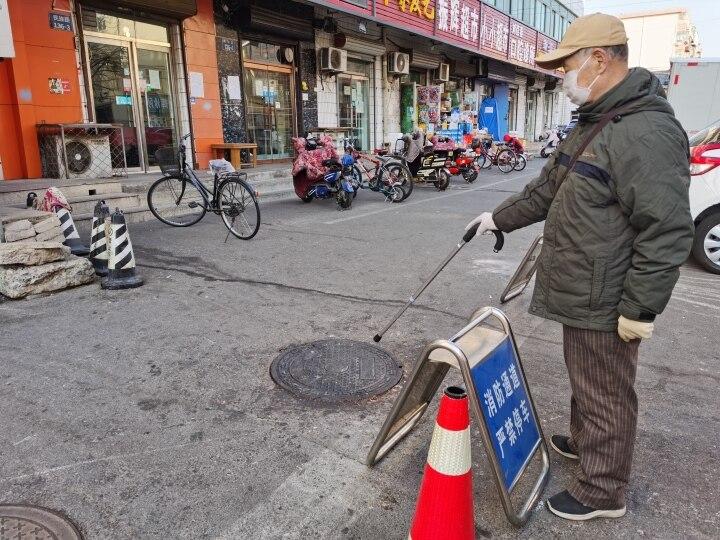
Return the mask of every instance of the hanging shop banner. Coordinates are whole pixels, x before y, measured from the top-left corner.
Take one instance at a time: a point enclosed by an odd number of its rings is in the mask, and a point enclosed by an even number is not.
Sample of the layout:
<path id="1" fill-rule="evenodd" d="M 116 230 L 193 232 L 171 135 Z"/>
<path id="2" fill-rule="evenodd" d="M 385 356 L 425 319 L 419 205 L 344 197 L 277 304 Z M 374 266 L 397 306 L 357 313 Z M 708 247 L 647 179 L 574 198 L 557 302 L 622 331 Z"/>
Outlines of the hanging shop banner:
<path id="1" fill-rule="evenodd" d="M 506 59 L 508 54 L 508 48 L 510 25 L 510 17 L 497 10 L 482 3 L 480 30 L 480 49 L 483 54 L 499 59 Z"/>
<path id="2" fill-rule="evenodd" d="M 7 0 L 0 0 L 0 58 L 11 58 L 15 56 L 14 46 L 9 16 L 8 5 Z"/>
<path id="3" fill-rule="evenodd" d="M 436 14 L 436 0 L 375 0 L 374 7 L 377 19 L 390 25 L 409 31 L 427 35 L 429 36 L 434 34 Z"/>
<path id="4" fill-rule="evenodd" d="M 443 37 L 445 41 L 461 47 L 476 51 L 479 45 L 480 5 L 478 0 L 437 0 L 436 9 L 436 35 Z"/>
<path id="5" fill-rule="evenodd" d="M 525 25 L 514 20 L 510 20 L 508 59 L 515 62 L 533 67 L 535 66 L 535 62 L 537 39 L 537 32 L 533 29 Z"/>

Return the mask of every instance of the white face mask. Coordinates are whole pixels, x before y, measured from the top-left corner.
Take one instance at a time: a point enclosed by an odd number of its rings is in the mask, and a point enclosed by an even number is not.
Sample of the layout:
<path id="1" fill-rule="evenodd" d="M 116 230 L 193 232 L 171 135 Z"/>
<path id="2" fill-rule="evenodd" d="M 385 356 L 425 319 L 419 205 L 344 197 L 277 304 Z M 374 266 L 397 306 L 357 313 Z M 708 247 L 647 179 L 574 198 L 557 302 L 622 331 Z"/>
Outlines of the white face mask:
<path id="1" fill-rule="evenodd" d="M 591 58 L 592 57 L 588 57 L 579 69 L 568 71 L 565 75 L 562 85 L 563 91 L 571 102 L 577 106 L 581 106 L 586 103 L 590 95 L 592 86 L 593 86 L 599 77 L 599 75 L 595 77 L 591 84 L 587 87 L 579 86 L 577 81 L 580 72 Z"/>

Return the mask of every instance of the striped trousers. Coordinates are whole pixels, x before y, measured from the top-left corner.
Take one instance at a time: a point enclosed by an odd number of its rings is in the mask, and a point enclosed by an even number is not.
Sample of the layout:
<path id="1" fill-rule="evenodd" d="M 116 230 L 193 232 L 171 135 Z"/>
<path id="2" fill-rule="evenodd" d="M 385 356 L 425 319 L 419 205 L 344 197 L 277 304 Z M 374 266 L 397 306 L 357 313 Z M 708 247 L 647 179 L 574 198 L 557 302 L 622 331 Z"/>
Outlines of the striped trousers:
<path id="1" fill-rule="evenodd" d="M 579 454 L 579 468 L 575 478 L 568 490 L 575 499 L 588 506 L 598 509 L 616 509 L 625 506 L 625 494 L 630 474 L 636 430 L 638 404 L 634 386 L 640 340 L 633 340 L 628 343 L 621 340 L 616 332 L 596 331 L 563 326 L 564 355 L 572 390 L 569 446 Z"/>

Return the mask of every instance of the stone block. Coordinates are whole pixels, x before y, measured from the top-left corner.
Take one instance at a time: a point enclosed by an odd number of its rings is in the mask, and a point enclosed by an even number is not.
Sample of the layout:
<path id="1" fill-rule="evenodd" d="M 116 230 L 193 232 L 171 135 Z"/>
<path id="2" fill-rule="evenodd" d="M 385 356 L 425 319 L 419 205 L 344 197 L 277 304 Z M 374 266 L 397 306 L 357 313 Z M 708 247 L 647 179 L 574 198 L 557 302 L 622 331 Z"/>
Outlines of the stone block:
<path id="1" fill-rule="evenodd" d="M 96 276 L 91 261 L 83 258 L 71 257 L 71 258 L 38 266 L 8 266 L 0 267 L 0 293 L 13 299 L 22 298 L 28 295 L 60 290 L 81 285 L 92 282 Z"/>
<path id="2" fill-rule="evenodd" d="M 54 228 L 58 228 L 61 224 L 59 218 L 54 214 L 48 218 L 38 222 L 34 224 L 35 233 L 39 234 Z"/>
<path id="3" fill-rule="evenodd" d="M 23 241 L 25 242 L 4 243 L 0 243 L 0 265 L 13 265 L 34 266 L 67 259 L 70 254 L 70 248 L 65 246 L 58 242 L 45 242 Z"/>
<path id="4" fill-rule="evenodd" d="M 5 230 L 5 242 L 15 242 L 35 237 L 35 232 L 32 227 L 29 229 L 19 230 L 17 231 Z"/>
<path id="5" fill-rule="evenodd" d="M 15 232 L 21 231 L 28 230 L 33 228 L 33 224 L 27 219 L 23 219 L 8 223 L 5 226 L 5 231 Z"/>
<path id="6" fill-rule="evenodd" d="M 44 241 L 55 240 L 59 236 L 63 236 L 64 241 L 64 236 L 62 235 L 62 231 L 59 226 L 51 229 L 45 231 L 38 234 L 35 239 L 37 241 Z"/>

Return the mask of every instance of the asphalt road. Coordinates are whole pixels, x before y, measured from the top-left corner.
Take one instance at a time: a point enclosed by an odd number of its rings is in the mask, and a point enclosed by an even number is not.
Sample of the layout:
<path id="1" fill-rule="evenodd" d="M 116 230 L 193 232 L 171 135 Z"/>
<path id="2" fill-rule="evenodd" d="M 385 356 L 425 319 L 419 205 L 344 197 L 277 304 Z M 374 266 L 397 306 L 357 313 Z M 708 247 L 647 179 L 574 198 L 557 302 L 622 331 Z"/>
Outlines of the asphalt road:
<path id="1" fill-rule="evenodd" d="M 332 201 L 281 200 L 262 204 L 263 224 L 257 237 L 249 242 L 228 240 L 219 218 L 211 215 L 191 229 L 174 229 L 155 222 L 131 225 L 130 233 L 145 285 L 136 290 L 102 291 L 97 284 L 44 297 L 0 303 L 2 333 L 0 384 L 0 502 L 31 502 L 65 511 L 89 538 L 310 538 L 405 539 L 411 521 L 437 403 L 422 423 L 375 469 L 364 466 L 365 456 L 400 388 L 361 403 L 325 406 L 299 400 L 276 386 L 269 375 L 269 363 L 287 346 L 333 336 L 368 341 L 458 241 L 468 220 L 523 187 L 543 162 L 535 160 L 521 173 L 486 172 L 470 187 L 456 179 L 444 194 L 421 186 L 402 204 L 387 204 L 375 193 L 361 192 L 350 211 L 340 212 Z M 720 534 L 719 441 L 720 278 L 687 264 L 666 313 L 657 320 L 655 336 L 641 346 L 637 383 L 640 405 L 638 433 L 626 518 L 575 524 L 555 518 L 539 503 L 529 523 L 519 531 L 506 522 L 481 442 L 474 428 L 473 459 L 477 537 L 678 538 L 718 538 Z M 476 239 L 464 249 L 381 342 L 403 366 L 406 376 L 427 341 L 451 336 L 479 306 L 498 306 L 498 296 L 541 226 L 509 234 L 504 251 L 492 253 L 493 237 Z M 569 385 L 562 358 L 560 326 L 528 315 L 529 292 L 503 307 L 512 322 L 545 433 L 566 433 L 569 413 Z M 575 466 L 553 453 L 548 496 L 564 488 Z"/>

